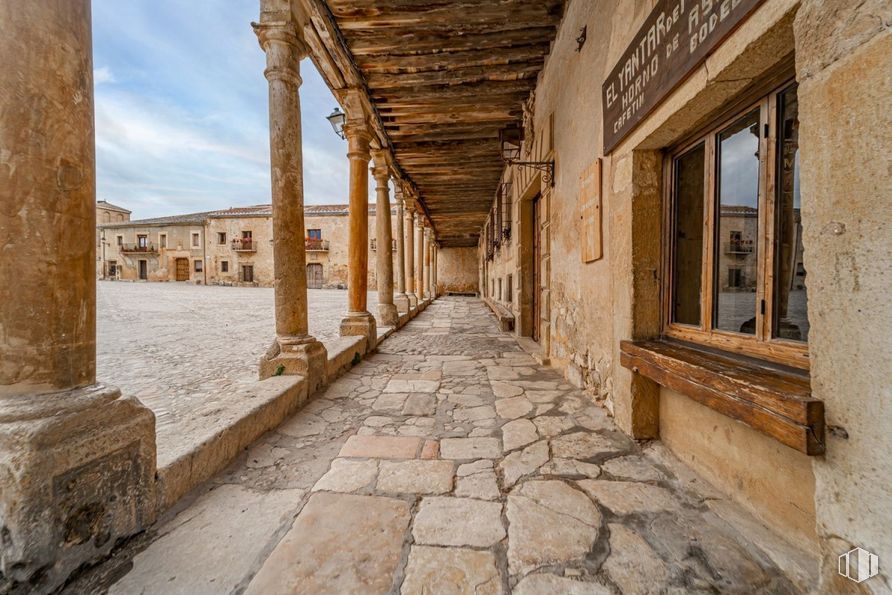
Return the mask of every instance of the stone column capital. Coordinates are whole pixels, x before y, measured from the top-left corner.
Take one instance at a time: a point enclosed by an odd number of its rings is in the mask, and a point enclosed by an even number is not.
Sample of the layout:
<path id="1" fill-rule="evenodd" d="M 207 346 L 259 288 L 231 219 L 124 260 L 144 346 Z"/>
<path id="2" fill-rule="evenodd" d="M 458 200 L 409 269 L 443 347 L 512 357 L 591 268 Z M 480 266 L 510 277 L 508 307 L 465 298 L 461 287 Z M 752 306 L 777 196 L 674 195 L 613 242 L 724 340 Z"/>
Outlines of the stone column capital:
<path id="1" fill-rule="evenodd" d="M 299 87 L 302 83 L 299 71 L 299 61 L 309 53 L 309 49 L 301 37 L 297 28 L 293 23 L 285 21 L 280 22 L 252 23 L 252 27 L 258 38 L 259 44 L 266 54 L 267 58 L 267 65 L 264 74 L 268 81 L 279 81 L 291 83 Z"/>
<path id="2" fill-rule="evenodd" d="M 343 130 L 348 143 L 348 158 L 353 159 L 359 159 L 368 162 L 370 158 L 370 144 L 372 136 L 364 119 L 358 119 L 356 120 L 349 120 L 345 125 Z"/>
<path id="3" fill-rule="evenodd" d="M 373 165 L 370 169 L 372 174 L 376 181 L 379 189 L 383 187 L 387 188 L 388 183 L 390 179 L 389 155 L 387 151 L 382 149 L 375 149 L 371 151 L 371 157 L 373 161 Z"/>

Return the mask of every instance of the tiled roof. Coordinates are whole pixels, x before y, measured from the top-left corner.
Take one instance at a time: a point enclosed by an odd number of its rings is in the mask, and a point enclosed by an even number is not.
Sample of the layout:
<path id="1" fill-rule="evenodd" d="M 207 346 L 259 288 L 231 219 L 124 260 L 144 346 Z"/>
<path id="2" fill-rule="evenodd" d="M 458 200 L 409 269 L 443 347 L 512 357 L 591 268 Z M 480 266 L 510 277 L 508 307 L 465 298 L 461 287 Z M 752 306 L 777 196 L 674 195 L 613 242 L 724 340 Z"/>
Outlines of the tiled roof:
<path id="1" fill-rule="evenodd" d="M 99 200 L 97 203 L 97 207 L 99 207 L 110 210 L 129 214 L 132 212 L 127 209 L 113 204 L 103 200 Z"/>
<path id="2" fill-rule="evenodd" d="M 195 213 L 145 219 L 104 224 L 99 226 L 103 228 L 121 228 L 143 226 L 189 225 L 203 225 L 208 217 L 212 212 L 203 212 L 199 213 Z"/>
<path id="3" fill-rule="evenodd" d="M 99 227 L 106 228 L 118 228 L 144 226 L 182 225 L 203 225 L 208 218 L 218 219 L 236 217 L 268 217 L 272 215 L 271 205 L 265 204 L 242 207 L 235 207 L 220 210 L 130 221 L 104 224 Z M 338 205 L 305 205 L 304 212 L 306 216 L 323 216 L 348 215 L 348 204 Z M 369 203 L 369 215 L 373 217 L 376 213 L 375 203 Z M 392 205 L 391 212 L 395 212 L 395 205 Z"/>

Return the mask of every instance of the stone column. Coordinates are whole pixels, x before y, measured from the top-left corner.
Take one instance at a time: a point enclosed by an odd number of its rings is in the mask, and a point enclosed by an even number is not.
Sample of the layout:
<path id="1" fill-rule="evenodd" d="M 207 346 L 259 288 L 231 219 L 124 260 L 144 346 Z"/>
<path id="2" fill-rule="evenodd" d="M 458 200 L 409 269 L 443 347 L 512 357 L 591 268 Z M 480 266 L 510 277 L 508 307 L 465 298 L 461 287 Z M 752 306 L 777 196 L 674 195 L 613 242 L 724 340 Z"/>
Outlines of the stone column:
<path id="1" fill-rule="evenodd" d="M 327 355 L 324 345 L 308 333 L 308 316 L 303 191 L 301 119 L 299 89 L 302 82 L 299 71 L 299 61 L 308 52 L 295 27 L 291 22 L 265 22 L 253 25 L 260 44 L 266 54 L 267 66 L 264 73 L 268 81 L 272 196 L 276 339 L 260 363 L 260 379 L 281 375 L 303 375 L 307 380 L 308 393 L 312 393 L 325 384 Z"/>
<path id="2" fill-rule="evenodd" d="M 432 300 L 431 281 L 432 277 L 431 273 L 432 251 L 432 240 L 431 242 L 432 231 L 430 227 L 425 227 L 423 231 L 424 235 L 424 279 L 424 289 L 425 297 Z"/>
<path id="3" fill-rule="evenodd" d="M 404 199 L 401 191 L 398 186 L 395 190 L 397 206 L 396 236 L 397 244 L 397 255 L 396 259 L 397 265 L 396 279 L 397 285 L 397 292 L 394 298 L 394 304 L 397 306 L 398 312 L 408 312 L 409 308 L 409 300 L 406 294 L 406 283 L 405 276 L 406 272 L 405 261 L 404 216 Z"/>
<path id="4" fill-rule="evenodd" d="M 50 592 L 56 590 L 75 568 L 103 559 L 118 541 L 142 530 L 155 521 L 155 483 L 156 459 L 154 414 L 134 398 L 124 398 L 116 387 L 96 383 L 96 275 L 95 152 L 90 0 L 32 0 L 0 5 L 0 107 L 0 245 L 5 249 L 0 264 L 0 527 L 0 592 Z"/>
<path id="5" fill-rule="evenodd" d="M 415 223 L 415 208 L 411 203 L 407 203 L 405 217 L 405 267 L 407 296 L 411 307 L 416 307 L 418 303 L 418 298 L 415 292 L 415 274 L 414 251 Z"/>
<path id="6" fill-rule="evenodd" d="M 390 176 L 386 158 L 386 153 L 382 150 L 376 150 L 373 155 L 374 165 L 372 172 L 376 182 L 376 234 L 377 238 L 376 267 L 378 305 L 380 322 L 385 326 L 396 326 L 399 318 L 396 305 L 394 303 L 393 272 L 393 249 L 392 226 L 388 184 Z"/>
<path id="7" fill-rule="evenodd" d="M 431 295 L 435 300 L 439 292 L 437 289 L 437 256 L 440 252 L 440 248 L 435 241 L 432 246 L 434 251 L 431 260 Z"/>
<path id="8" fill-rule="evenodd" d="M 424 281 L 424 234 L 423 217 L 420 212 L 416 224 L 416 256 L 415 287 L 417 297 L 419 302 L 423 302 L 425 296 Z"/>
<path id="9" fill-rule="evenodd" d="M 350 161 L 349 200 L 348 275 L 348 312 L 341 322 L 340 336 L 366 336 L 368 341 L 367 350 L 374 349 L 377 336 L 375 319 L 367 310 L 368 272 L 368 170 L 370 158 L 370 151 L 369 147 L 371 136 L 364 118 L 348 112 L 350 119 L 344 129 L 348 144 L 348 157 Z"/>

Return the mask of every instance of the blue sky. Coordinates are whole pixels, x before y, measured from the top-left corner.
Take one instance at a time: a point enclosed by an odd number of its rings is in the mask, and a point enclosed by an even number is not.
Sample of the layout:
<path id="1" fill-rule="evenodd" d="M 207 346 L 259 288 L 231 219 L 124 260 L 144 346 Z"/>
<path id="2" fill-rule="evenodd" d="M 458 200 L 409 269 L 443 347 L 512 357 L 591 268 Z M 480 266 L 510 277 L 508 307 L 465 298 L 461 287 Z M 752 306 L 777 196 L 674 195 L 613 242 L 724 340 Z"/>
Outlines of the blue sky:
<path id="1" fill-rule="evenodd" d="M 267 82 L 262 75 L 266 60 L 249 23 L 259 19 L 258 0 L 93 0 L 94 67 L 96 98 L 97 198 L 132 209 L 134 219 L 270 202 L 270 184 Z M 335 136 L 325 118 L 337 103 L 309 60 L 300 65 L 304 82 L 301 88 L 305 200 L 306 204 L 346 203 L 348 165 L 345 142 Z"/>

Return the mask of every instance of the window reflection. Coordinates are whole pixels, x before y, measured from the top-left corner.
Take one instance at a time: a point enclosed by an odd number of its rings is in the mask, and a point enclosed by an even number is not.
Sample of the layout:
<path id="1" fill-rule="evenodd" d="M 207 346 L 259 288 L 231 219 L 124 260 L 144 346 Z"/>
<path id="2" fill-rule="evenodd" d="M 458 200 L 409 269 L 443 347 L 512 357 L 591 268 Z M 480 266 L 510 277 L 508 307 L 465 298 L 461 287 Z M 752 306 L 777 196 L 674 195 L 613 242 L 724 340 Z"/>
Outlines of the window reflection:
<path id="1" fill-rule="evenodd" d="M 672 321 L 680 323 L 699 326 L 701 313 L 700 303 L 703 245 L 704 189 L 705 147 L 702 143 L 676 159 L 675 166 L 675 201 L 673 218 L 675 241 Z"/>
<path id="2" fill-rule="evenodd" d="M 716 247 L 714 279 L 715 301 L 713 326 L 718 329 L 755 335 L 756 323 L 756 307 L 759 176 L 759 113 L 757 109 L 719 133 L 717 140 L 717 204 Z"/>
<path id="3" fill-rule="evenodd" d="M 797 89 L 794 85 L 778 95 L 778 136 L 776 242 L 774 286 L 773 328 L 775 337 L 807 342 L 809 328 L 807 313 L 807 296 L 803 258 L 802 229 L 800 212 L 798 112 Z"/>

